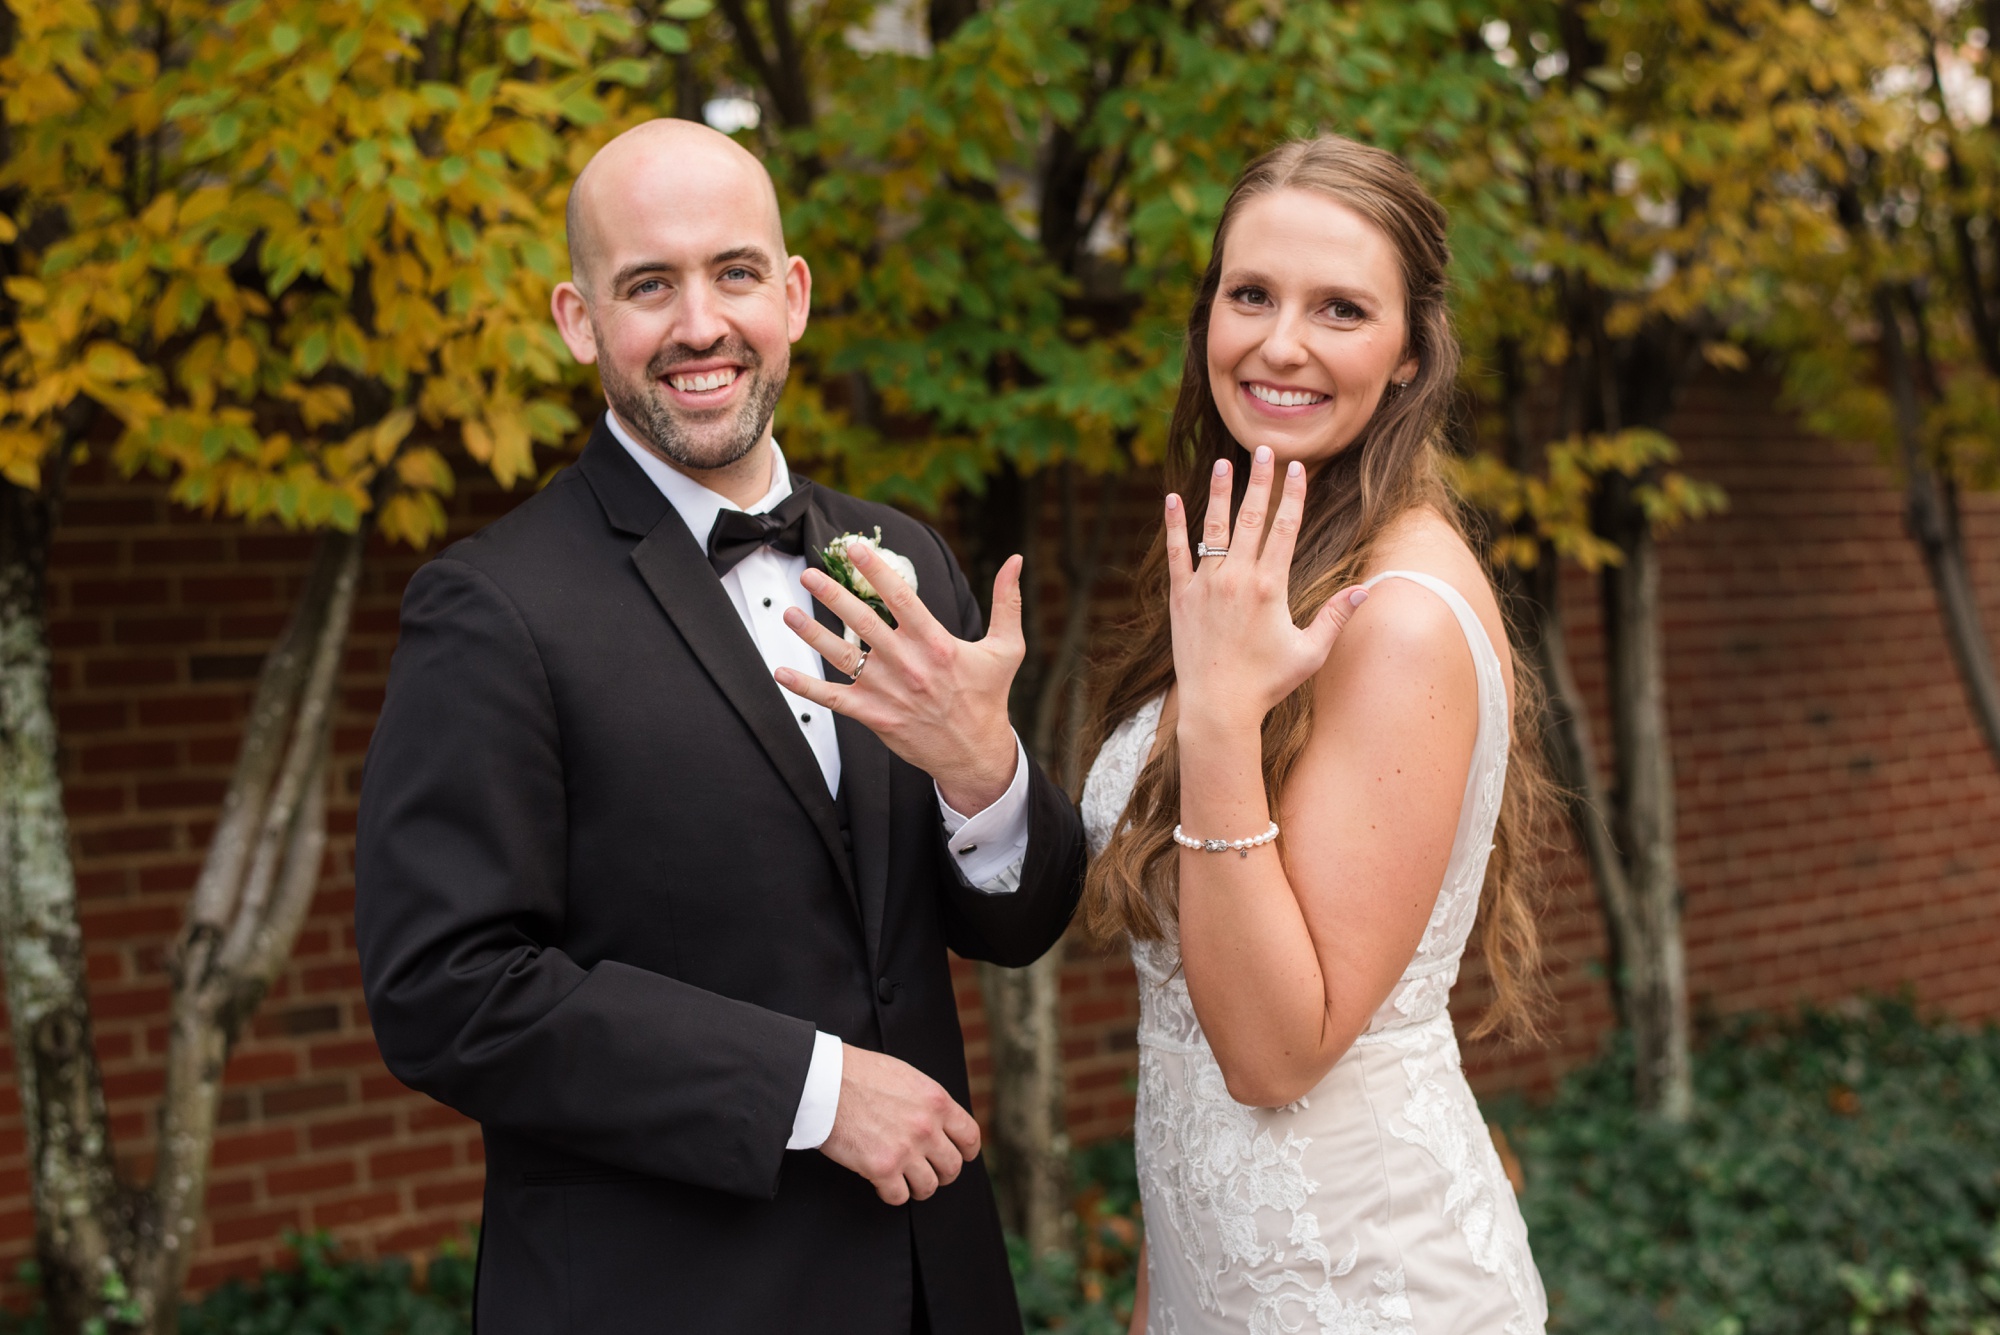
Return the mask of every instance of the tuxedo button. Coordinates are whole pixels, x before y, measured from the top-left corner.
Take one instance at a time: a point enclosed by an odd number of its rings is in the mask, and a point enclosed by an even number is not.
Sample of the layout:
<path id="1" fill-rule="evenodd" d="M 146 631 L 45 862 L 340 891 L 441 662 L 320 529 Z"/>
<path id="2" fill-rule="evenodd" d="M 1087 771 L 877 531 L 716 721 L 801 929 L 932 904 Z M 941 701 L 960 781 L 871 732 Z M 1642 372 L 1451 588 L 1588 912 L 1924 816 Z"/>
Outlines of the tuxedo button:
<path id="1" fill-rule="evenodd" d="M 899 985 L 888 977 L 878 978 L 876 988 L 878 1000 L 883 1004 L 892 1004 L 895 1000 Z"/>

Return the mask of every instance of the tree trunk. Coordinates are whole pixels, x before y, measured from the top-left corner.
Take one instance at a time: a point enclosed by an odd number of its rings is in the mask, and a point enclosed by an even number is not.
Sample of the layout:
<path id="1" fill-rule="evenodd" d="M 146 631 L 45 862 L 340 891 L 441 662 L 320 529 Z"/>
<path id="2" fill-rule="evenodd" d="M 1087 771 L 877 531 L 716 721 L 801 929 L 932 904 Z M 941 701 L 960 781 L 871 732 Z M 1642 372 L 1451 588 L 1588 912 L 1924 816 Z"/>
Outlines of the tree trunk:
<path id="1" fill-rule="evenodd" d="M 323 534 L 313 570 L 291 624 L 264 664 L 244 741 L 188 916 L 170 963 L 173 985 L 167 1068 L 152 1204 L 138 1274 L 141 1290 L 149 1295 L 155 1335 L 171 1335 L 201 1216 L 226 1061 L 241 1031 L 288 957 L 317 887 L 325 843 L 329 744 L 338 677 L 366 543 L 366 528 L 354 534 Z"/>
<path id="2" fill-rule="evenodd" d="M 1019 971 L 983 964 L 980 971 L 994 1071 L 994 1112 L 990 1129 L 991 1165 L 1004 1223 L 1038 1255 L 1064 1246 L 1069 1174 L 1060 1025 L 1060 984 L 1064 950 L 1060 944 L 1040 960 Z M 1017 725 L 1031 754 L 1052 774 L 1075 786 L 1075 733 L 1080 719 L 1092 595 L 1101 570 L 1112 508 L 1109 485 L 1102 490 L 1087 541 L 1083 536 L 1075 465 L 1064 464 L 1059 479 L 1062 513 L 1061 568 L 1067 599 L 1062 630 L 1044 662 L 1042 654 L 1016 694 Z M 1025 546 L 1032 543 L 1035 504 L 1026 505 L 1020 531 Z"/>
<path id="3" fill-rule="evenodd" d="M 1876 303 L 1884 367 L 1891 394 L 1899 460 L 1904 476 L 1906 529 L 1921 551 L 1938 601 L 1939 611 L 1969 705 L 1995 762 L 2000 764 L 2000 678 L 1972 582 L 1961 529 L 1957 489 L 1950 479 L 1935 468 L 1924 445 L 1916 372 L 1903 333 L 1894 294 L 1881 288 Z"/>
<path id="4" fill-rule="evenodd" d="M 25 1121 L 43 1287 L 55 1332 L 173 1332 L 199 1225 L 224 1067 L 233 1043 L 289 953 L 316 889 L 325 839 L 327 759 L 338 670 L 353 607 L 365 534 L 326 535 L 293 623 L 266 661 L 239 761 L 181 939 L 172 958 L 173 995 L 154 1182 L 138 1190 L 117 1179 L 100 1073 L 95 1059 L 51 705 L 44 588 L 51 513 L 43 496 L 0 483 L 0 943 Z"/>
<path id="5" fill-rule="evenodd" d="M 94 1051 L 52 707 L 44 591 L 52 505 L 43 495 L 0 482 L 0 937 L 36 1224 L 36 1245 L 52 1322 L 57 1330 L 79 1330 L 91 1317 L 120 1317 L 132 1239 L 130 1203 L 116 1180 L 101 1078 Z"/>
<path id="6" fill-rule="evenodd" d="M 1671 1122 L 1684 1121 L 1692 1112 L 1692 1078 L 1685 959 L 1675 847 L 1676 814 L 1659 617 L 1659 554 L 1650 521 L 1631 496 L 1632 480 L 1607 477 L 1599 505 L 1600 525 L 1619 546 L 1625 561 L 1602 575 L 1617 785 L 1606 790 L 1586 702 L 1573 674 L 1560 596 L 1560 565 L 1552 545 L 1542 540 L 1537 565 L 1517 578 L 1516 591 L 1529 602 L 1529 651 L 1545 691 L 1544 745 L 1585 854 L 1609 936 L 1612 997 L 1620 1022 L 1633 1037 L 1637 1059 L 1634 1102 Z M 1509 462 L 1520 473 L 1532 470 L 1535 453 L 1525 419 L 1527 380 L 1516 346 L 1502 346 Z M 1586 404 L 1571 402 L 1571 425 L 1583 422 Z M 1592 378 L 1575 374 L 1568 393 L 1576 395 Z M 1622 406 L 1613 402 L 1602 411 L 1615 423 Z M 1649 416 L 1664 417 L 1665 403 L 1648 404 Z"/>
<path id="7" fill-rule="evenodd" d="M 1650 522 L 1621 484 L 1613 483 L 1624 561 L 1604 574 L 1605 633 L 1610 662 L 1609 690 L 1618 790 L 1615 836 L 1623 855 L 1624 876 L 1602 884 L 1607 901 L 1620 901 L 1610 916 L 1619 941 L 1620 983 L 1637 1062 L 1635 1092 L 1639 1106 L 1674 1124 L 1687 1120 L 1693 1105 L 1690 1034 L 1681 895 L 1676 856 L 1676 800 L 1666 697 L 1659 601 L 1659 552 Z"/>
<path id="8" fill-rule="evenodd" d="M 1025 1241 L 1034 1256 L 1065 1246 L 1063 1218 L 1067 1202 L 1069 1144 L 1064 1121 L 1064 1094 L 1059 1027 L 1059 996 L 1063 948 L 1060 943 L 1040 960 L 1019 970 L 982 963 L 980 973 L 993 1069 L 993 1110 L 987 1132 L 988 1158 L 1005 1227 Z"/>

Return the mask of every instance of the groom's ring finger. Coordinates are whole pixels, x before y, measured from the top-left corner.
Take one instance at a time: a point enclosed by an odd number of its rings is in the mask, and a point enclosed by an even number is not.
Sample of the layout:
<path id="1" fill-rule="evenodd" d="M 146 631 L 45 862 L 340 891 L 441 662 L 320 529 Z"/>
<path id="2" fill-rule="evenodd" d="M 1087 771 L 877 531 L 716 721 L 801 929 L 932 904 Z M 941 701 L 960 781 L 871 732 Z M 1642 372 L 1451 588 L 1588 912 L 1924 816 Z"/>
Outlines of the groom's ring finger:
<path id="1" fill-rule="evenodd" d="M 867 655 L 860 648 L 796 609 L 788 609 L 784 617 L 786 625 L 817 652 L 828 663 L 851 679 L 857 677 Z"/>

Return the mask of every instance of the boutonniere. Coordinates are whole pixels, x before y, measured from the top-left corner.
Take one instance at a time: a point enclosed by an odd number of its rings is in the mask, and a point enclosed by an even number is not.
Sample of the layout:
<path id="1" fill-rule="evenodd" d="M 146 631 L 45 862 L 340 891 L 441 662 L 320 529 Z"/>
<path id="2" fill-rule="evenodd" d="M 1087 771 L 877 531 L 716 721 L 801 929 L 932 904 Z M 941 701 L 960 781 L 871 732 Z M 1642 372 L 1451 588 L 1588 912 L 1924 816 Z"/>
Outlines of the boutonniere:
<path id="1" fill-rule="evenodd" d="M 851 548 L 858 546 L 869 548 L 894 570 L 914 593 L 919 583 L 914 565 L 909 559 L 881 544 L 881 527 L 877 526 L 872 537 L 858 533 L 845 533 L 833 539 L 820 554 L 827 574 L 871 607 L 893 627 L 895 619 L 873 585 L 854 565 L 848 554 Z M 845 634 L 848 641 L 857 645 L 861 642 L 850 627 Z"/>

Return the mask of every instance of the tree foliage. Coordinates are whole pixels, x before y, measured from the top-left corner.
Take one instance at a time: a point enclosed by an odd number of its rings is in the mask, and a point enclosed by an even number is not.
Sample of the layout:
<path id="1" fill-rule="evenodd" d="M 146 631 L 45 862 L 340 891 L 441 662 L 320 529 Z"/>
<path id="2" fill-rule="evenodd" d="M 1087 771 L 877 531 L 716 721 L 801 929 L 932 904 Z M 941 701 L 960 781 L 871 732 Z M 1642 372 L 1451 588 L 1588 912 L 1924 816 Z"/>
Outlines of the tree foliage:
<path id="1" fill-rule="evenodd" d="M 68 407 L 87 397 L 118 419 L 117 462 L 171 475 L 176 498 L 194 507 L 306 527 L 356 528 L 385 469 L 395 471 L 377 527 L 419 546 L 440 534 L 451 474 L 435 443 L 453 435 L 504 484 L 535 476 L 534 445 L 567 445 L 579 422 L 570 399 L 579 379 L 547 318 L 547 291 L 567 273 L 560 214 L 573 170 L 611 130 L 648 111 L 647 91 L 663 77 L 655 42 L 628 11 L 528 0 L 201 5 L 62 0 L 26 7 L 1 73 L 11 136 L 0 187 L 15 203 L 0 228 L 22 257 L 5 290 L 15 309 L 1 363 L 8 389 L 0 468 L 16 484 L 36 487 Z M 659 23 L 666 45 L 686 44 L 677 25 Z"/>

